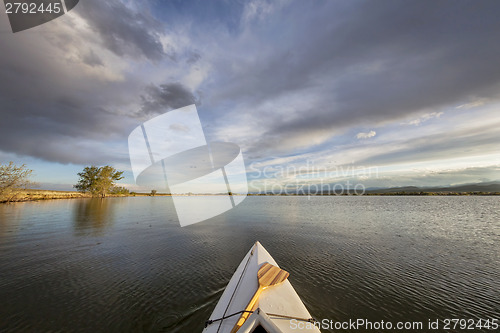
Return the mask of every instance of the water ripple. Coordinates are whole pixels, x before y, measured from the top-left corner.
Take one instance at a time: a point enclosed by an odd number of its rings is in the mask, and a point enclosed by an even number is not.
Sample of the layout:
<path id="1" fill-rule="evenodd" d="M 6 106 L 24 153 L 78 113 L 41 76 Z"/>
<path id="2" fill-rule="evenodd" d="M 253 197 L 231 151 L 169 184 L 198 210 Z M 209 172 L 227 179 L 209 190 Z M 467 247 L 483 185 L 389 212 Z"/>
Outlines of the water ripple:
<path id="1" fill-rule="evenodd" d="M 29 332 L 36 331 L 59 332 L 200 332 L 238 264 L 255 240 L 259 240 L 282 267 L 290 272 L 290 281 L 314 317 L 343 321 L 358 318 L 398 321 L 403 320 L 424 321 L 439 318 L 491 318 L 500 314 L 500 225 L 498 213 L 500 206 L 498 199 L 486 197 L 393 197 L 249 198 L 230 212 L 197 225 L 179 228 L 171 205 L 164 197 L 111 199 L 105 204 L 80 200 L 43 203 L 6 206 L 2 209 L 0 231 L 0 331 L 5 332 Z"/>

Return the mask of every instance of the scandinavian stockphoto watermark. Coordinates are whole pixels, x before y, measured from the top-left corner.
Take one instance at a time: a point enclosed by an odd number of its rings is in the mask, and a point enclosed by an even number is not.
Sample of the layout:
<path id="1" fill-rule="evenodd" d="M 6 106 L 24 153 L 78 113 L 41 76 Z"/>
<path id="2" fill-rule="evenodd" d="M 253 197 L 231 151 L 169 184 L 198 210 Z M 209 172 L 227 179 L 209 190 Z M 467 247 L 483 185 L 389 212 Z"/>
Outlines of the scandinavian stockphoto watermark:
<path id="1" fill-rule="evenodd" d="M 5 12 L 8 16 L 12 31 L 14 33 L 29 29 L 51 21 L 65 14 L 74 8 L 78 4 L 79 0 L 4 0 Z"/>
<path id="2" fill-rule="evenodd" d="M 312 322 L 308 321 L 301 321 L 294 319 L 290 319 L 290 328 L 293 330 L 315 329 L 332 330 L 339 332 L 345 330 L 378 331 L 382 330 L 387 331 L 387 330 L 424 331 L 433 331 L 437 330 L 452 331 L 461 330 L 459 331 L 489 330 L 496 331 L 500 327 L 499 318 L 477 319 L 452 318 L 448 319 L 429 319 L 425 321 L 399 321 L 395 322 L 382 320 L 378 321 L 373 321 L 362 317 L 357 319 L 351 319 L 343 321 L 337 321 L 330 319 L 324 319 Z"/>
<path id="3" fill-rule="evenodd" d="M 140 125 L 131 132 L 128 139 L 129 153 L 133 174 L 137 185 L 162 192 L 171 194 L 180 225 L 184 226 L 200 222 L 228 211 L 243 201 L 248 193 L 248 186 L 245 166 L 241 150 L 236 144 L 225 142 L 207 142 L 195 104 L 185 107 L 170 111 L 149 120 Z"/>
<path id="4" fill-rule="evenodd" d="M 289 164 L 285 165 L 279 164 L 267 164 L 260 162 L 252 162 L 248 168 L 250 181 L 249 184 L 250 191 L 262 194 L 277 195 L 305 195 L 309 196 L 322 195 L 362 195 L 366 193 L 365 180 L 378 178 L 379 174 L 378 167 L 374 166 L 369 167 L 351 164 L 336 165 L 329 163 L 321 165 L 317 165 L 313 160 L 307 160 L 301 163 Z"/>

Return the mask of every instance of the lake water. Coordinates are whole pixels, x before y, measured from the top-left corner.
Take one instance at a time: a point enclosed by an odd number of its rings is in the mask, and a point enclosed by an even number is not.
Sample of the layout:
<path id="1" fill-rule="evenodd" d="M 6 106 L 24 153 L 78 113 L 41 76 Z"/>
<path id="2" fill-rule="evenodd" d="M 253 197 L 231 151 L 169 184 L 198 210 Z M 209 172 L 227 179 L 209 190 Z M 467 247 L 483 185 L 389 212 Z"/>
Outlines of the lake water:
<path id="1" fill-rule="evenodd" d="M 200 332 L 238 264 L 257 239 L 262 243 L 282 268 L 290 272 L 290 280 L 314 318 L 345 321 L 363 318 L 372 321 L 422 321 L 453 318 L 468 319 L 500 319 L 500 197 L 340 197 L 249 197 L 233 210 L 205 222 L 181 228 L 169 197 L 154 197 L 58 200 L 0 205 L 0 332 Z M 477 332 L 482 330 L 455 329 L 454 332 Z"/>

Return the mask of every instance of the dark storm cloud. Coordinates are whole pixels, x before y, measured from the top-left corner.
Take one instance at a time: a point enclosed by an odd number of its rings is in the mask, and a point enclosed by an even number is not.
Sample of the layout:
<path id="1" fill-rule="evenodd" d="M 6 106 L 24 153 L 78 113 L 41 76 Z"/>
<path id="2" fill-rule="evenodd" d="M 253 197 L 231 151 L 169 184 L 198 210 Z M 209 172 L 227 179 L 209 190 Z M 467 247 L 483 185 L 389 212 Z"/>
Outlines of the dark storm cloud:
<path id="1" fill-rule="evenodd" d="M 314 96 L 314 105 L 299 111 L 294 111 L 280 121 L 274 122 L 265 135 L 255 143 L 255 149 L 276 147 L 278 141 L 323 130 L 335 130 L 347 126 L 373 124 L 397 119 L 430 108 L 437 108 L 458 103 L 472 97 L 497 98 L 500 90 L 500 42 L 500 21 L 498 17 L 500 1 L 405 1 L 331 2 L 320 4 L 316 2 L 293 3 L 287 10 L 272 17 L 267 24 L 259 28 L 262 45 L 274 45 L 274 49 L 264 48 L 258 57 L 235 59 L 238 71 L 232 71 L 230 66 L 221 63 L 224 72 L 225 88 L 220 90 L 217 97 L 223 100 L 233 98 L 243 100 L 249 105 L 257 105 L 284 95 Z M 279 32 L 275 29 L 279 21 Z"/>
<path id="2" fill-rule="evenodd" d="M 110 113 L 105 108 L 77 99 L 69 94 L 64 97 L 40 99 L 34 103 L 33 100 L 14 100 L 10 101 L 0 96 L 0 103 L 2 110 L 2 114 L 0 126 L 0 150 L 17 154 L 36 157 L 44 160 L 65 163 L 106 163 L 110 157 L 108 153 L 91 148 L 99 146 L 104 142 L 111 140 L 124 131 L 119 124 L 123 124 L 123 120 Z"/>
<path id="3" fill-rule="evenodd" d="M 197 100 L 193 93 L 180 83 L 168 83 L 157 86 L 155 85 L 150 85 L 145 89 L 146 95 L 141 95 L 142 104 L 141 113 L 146 114 L 162 113 L 166 111 L 179 108 L 193 104 L 199 104 L 199 100 Z"/>
<path id="4" fill-rule="evenodd" d="M 75 15 L 81 16 L 98 35 L 89 37 L 87 28 L 68 25 L 75 20 L 55 22 L 59 25 L 44 25 L 37 34 L 1 34 L 0 41 L 2 48 L 0 55 L 0 151 L 39 158 L 46 161 L 81 164 L 105 164 L 120 162 L 128 164 L 127 136 L 138 123 L 134 113 L 141 107 L 141 72 L 134 67 L 174 55 L 165 53 L 158 37 L 163 27 L 145 11 L 140 12 L 127 8 L 117 0 L 103 2 L 90 0 L 75 8 Z M 182 85 L 164 86 L 158 95 L 151 87 L 151 98 L 159 98 L 157 106 L 174 106 L 184 101 L 190 105 L 195 99 Z M 116 67 L 129 66 L 130 71 L 121 71 L 99 56 L 105 53 L 104 48 L 124 57 L 117 62 Z M 5 26 L 4 18 L 0 16 L 0 27 Z M 168 104 L 160 98 L 167 98 Z"/>
<path id="5" fill-rule="evenodd" d="M 119 56 L 130 56 L 135 58 L 142 57 L 155 61 L 160 60 L 166 56 L 172 59 L 175 59 L 175 50 L 171 48 L 165 51 L 160 40 L 160 34 L 163 30 L 162 24 L 151 15 L 144 11 L 138 11 L 132 10 L 126 6 L 121 1 L 115 0 L 104 1 L 96 0 L 89 0 L 87 1 L 82 1 L 80 6 L 76 9 L 79 15 L 86 20 L 92 30 L 97 32 L 104 42 L 104 46 Z"/>
<path id="6" fill-rule="evenodd" d="M 103 61 L 95 54 L 93 50 L 90 50 L 89 52 L 82 56 L 82 62 L 88 65 L 93 67 L 98 66 L 104 66 Z"/>
<path id="7" fill-rule="evenodd" d="M 201 59 L 201 55 L 196 51 L 192 51 L 188 53 L 186 62 L 189 64 L 193 64 L 200 60 Z"/>
<path id="8" fill-rule="evenodd" d="M 43 160 L 64 163 L 91 164 L 89 163 L 104 164 L 116 159 L 120 152 L 108 150 L 108 146 L 113 146 L 113 140 L 126 140 L 127 131 L 133 128 L 127 117 L 119 116 L 116 111 L 120 106 L 117 91 L 123 85 L 119 82 L 109 82 L 86 72 L 89 67 L 75 62 L 76 57 L 65 57 L 68 51 L 68 47 L 60 48 L 53 44 L 52 40 L 70 40 L 73 35 L 63 28 L 59 31 L 41 32 L 34 34 L 1 34 L 0 43 L 6 48 L 0 53 L 0 151 L 25 156 L 32 156 Z M 86 59 L 101 68 L 97 57 Z"/>
<path id="9" fill-rule="evenodd" d="M 184 79 L 200 83 L 206 100 L 211 100 L 206 128 L 210 128 L 211 119 L 233 119 L 225 116 L 232 112 L 241 112 L 241 119 L 262 120 L 267 131 L 261 138 L 249 133 L 245 139 L 253 142 L 253 151 L 265 152 L 293 146 L 284 143 L 297 137 L 306 144 L 319 132 L 334 132 L 350 126 L 364 126 L 397 119 L 422 110 L 457 104 L 473 97 L 494 99 L 500 90 L 500 36 L 500 1 L 334 1 L 316 2 L 297 1 L 245 26 L 236 14 L 229 17 L 214 9 L 199 26 L 194 17 L 191 27 L 184 29 L 184 17 L 173 10 L 169 15 L 176 17 L 181 27 L 177 31 L 153 16 L 144 8 L 131 9 L 119 1 L 85 0 L 70 13 L 80 16 L 96 35 L 90 35 L 86 27 L 68 27 L 64 17 L 39 28 L 41 39 L 29 39 L 30 34 L 0 35 L 0 150 L 65 163 L 105 163 L 118 155 L 102 147 L 108 142 L 126 142 L 126 136 L 139 122 L 118 112 L 135 103 L 142 117 L 199 102 L 200 92 L 193 92 L 180 82 Z M 288 113 L 278 114 L 272 107 L 290 96 L 291 103 L 297 100 L 311 101 L 304 107 L 291 109 Z M 447 145 L 454 145 L 452 137 L 420 142 L 422 148 L 435 153 Z M 179 32 L 180 46 L 162 44 L 160 37 L 166 30 Z M 83 61 L 85 68 L 70 73 L 62 69 L 68 61 Z M 205 12 L 201 3 L 188 3 L 184 13 Z M 121 57 L 119 64 L 110 64 L 102 47 Z M 225 34 L 216 23 L 220 20 L 231 20 L 231 33 Z M 208 73 L 192 78 L 191 64 L 202 68 L 205 64 Z M 44 30 L 58 25 L 64 29 L 43 35 Z M 483 147 L 488 144 L 478 139 L 465 144 L 472 149 L 471 142 Z M 142 82 L 155 82 L 141 93 Z M 151 70 L 144 63 L 159 66 Z M 177 63 L 160 61 L 180 59 Z"/>

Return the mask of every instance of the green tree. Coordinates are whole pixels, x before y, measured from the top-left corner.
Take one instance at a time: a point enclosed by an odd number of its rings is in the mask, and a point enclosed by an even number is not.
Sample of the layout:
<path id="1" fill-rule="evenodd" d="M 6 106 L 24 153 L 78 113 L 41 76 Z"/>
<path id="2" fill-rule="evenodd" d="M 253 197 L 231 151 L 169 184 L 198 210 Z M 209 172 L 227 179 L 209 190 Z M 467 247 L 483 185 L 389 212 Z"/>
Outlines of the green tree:
<path id="1" fill-rule="evenodd" d="M 74 187 L 81 192 L 90 192 L 94 196 L 105 197 L 108 192 L 109 194 L 111 190 L 115 185 L 115 181 L 123 179 L 123 171 L 118 171 L 110 166 L 97 167 L 95 166 L 91 166 L 89 167 L 85 167 L 83 171 L 78 174 L 80 178 L 78 182 Z"/>
<path id="2" fill-rule="evenodd" d="M 113 194 L 124 195 L 128 195 L 130 193 L 128 189 L 124 187 L 120 186 L 115 186 L 110 189 L 109 193 Z"/>
<path id="3" fill-rule="evenodd" d="M 6 201 L 8 202 L 12 200 L 18 195 L 21 190 L 29 188 L 35 184 L 29 180 L 33 170 L 27 168 L 25 164 L 17 167 L 12 161 L 5 165 L 0 165 L 0 201 Z"/>

